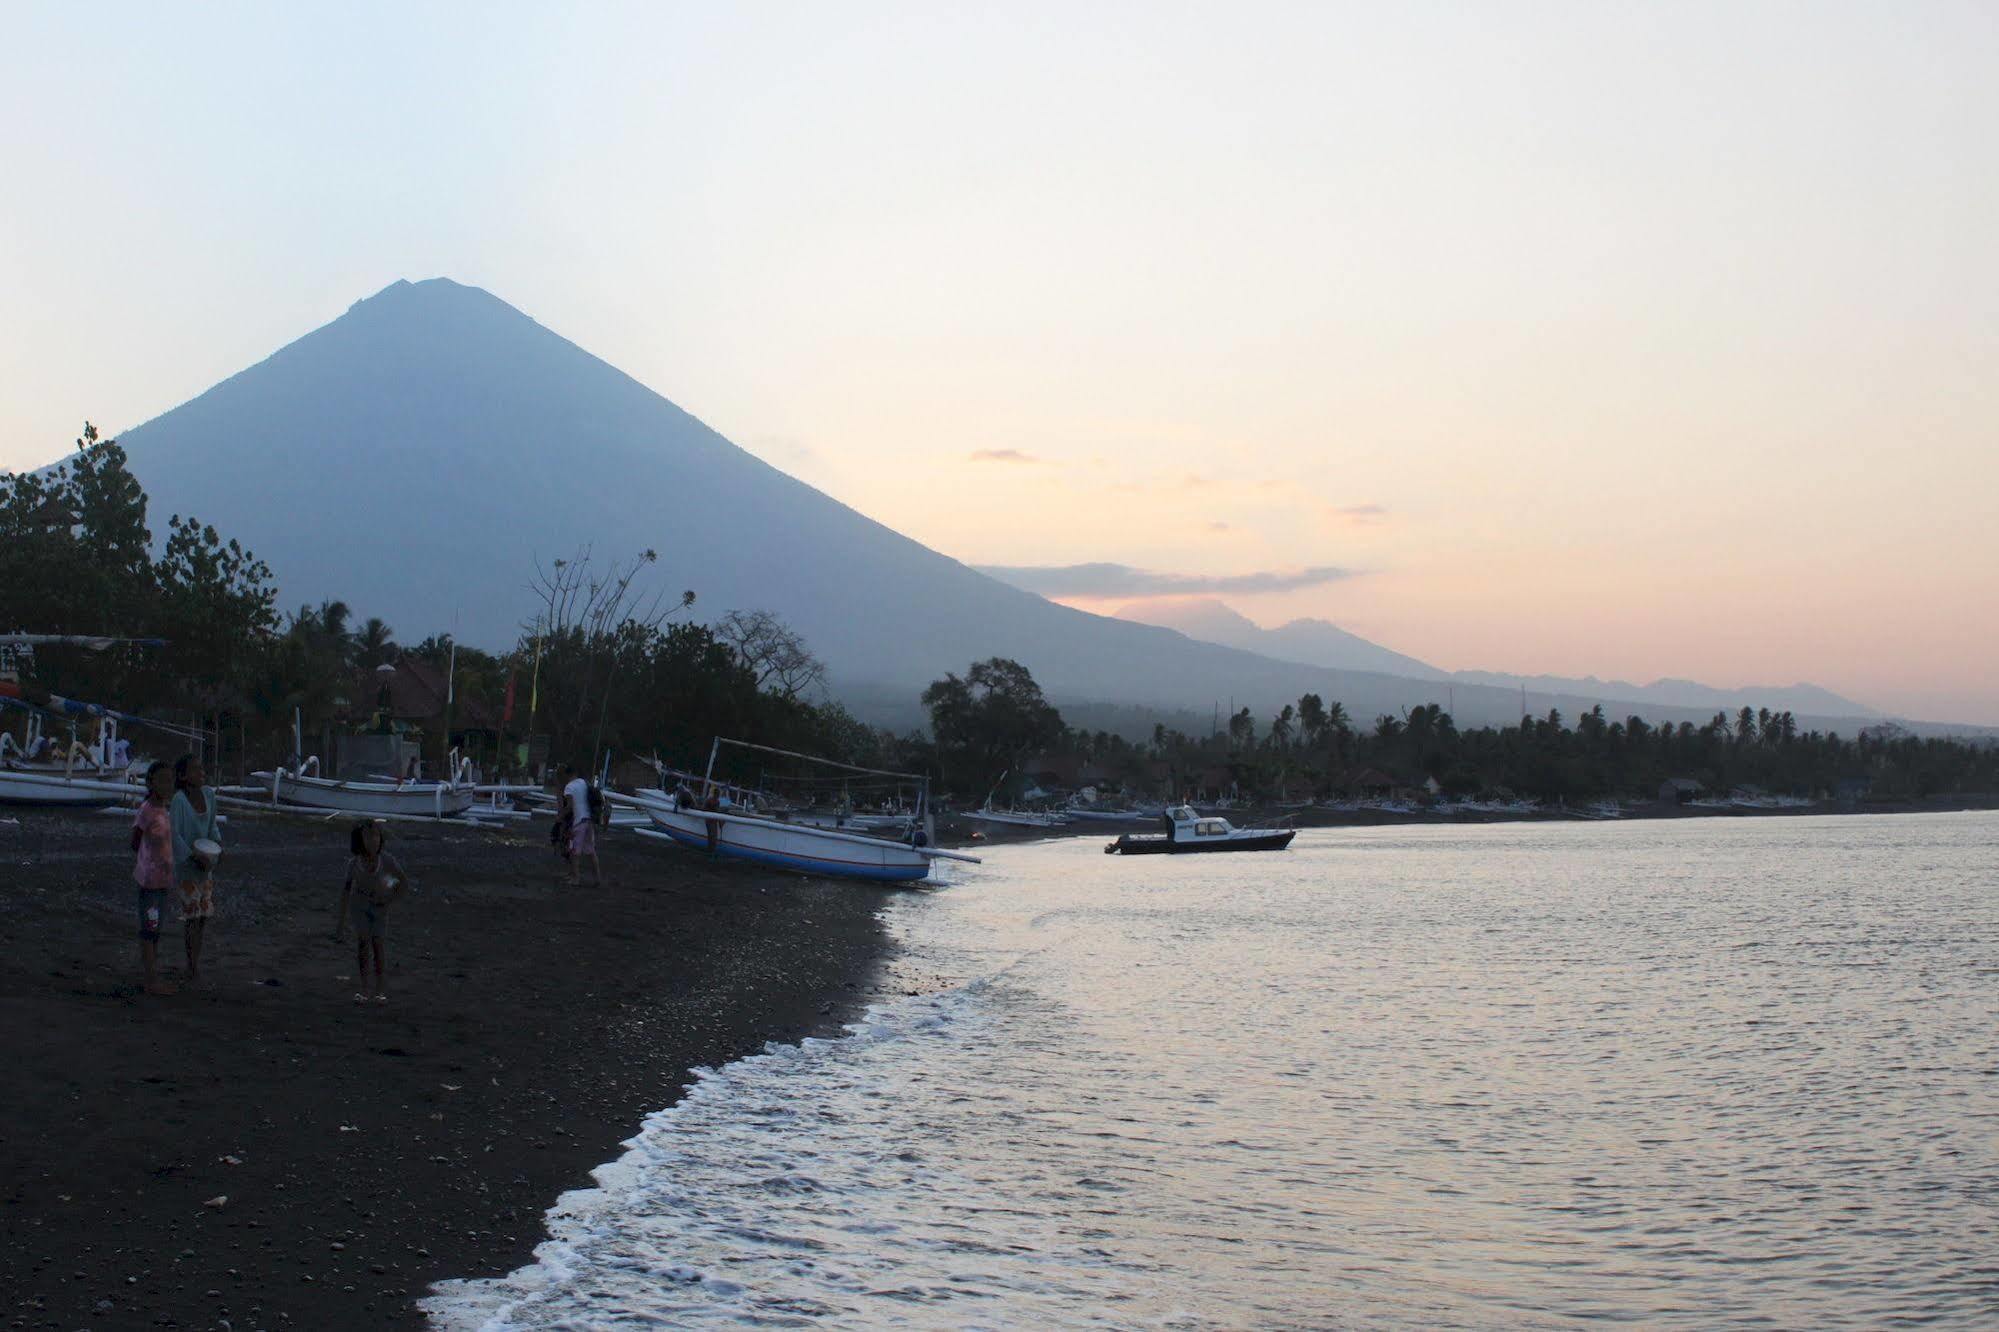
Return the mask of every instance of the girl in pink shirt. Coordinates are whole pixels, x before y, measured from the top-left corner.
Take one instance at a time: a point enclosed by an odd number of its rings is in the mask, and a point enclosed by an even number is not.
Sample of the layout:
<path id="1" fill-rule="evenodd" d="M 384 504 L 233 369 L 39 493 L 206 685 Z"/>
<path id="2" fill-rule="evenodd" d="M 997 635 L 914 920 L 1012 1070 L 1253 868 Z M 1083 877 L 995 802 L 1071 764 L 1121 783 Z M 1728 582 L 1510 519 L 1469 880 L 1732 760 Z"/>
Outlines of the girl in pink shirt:
<path id="1" fill-rule="evenodd" d="M 172 830 L 168 804 L 173 794 L 173 773 L 167 762 L 154 762 L 146 774 L 147 795 L 135 815 L 131 835 L 132 848 L 136 852 L 134 878 L 138 886 L 139 932 L 144 991 L 148 995 L 172 995 L 173 987 L 160 981 L 157 975 L 157 946 L 168 894 L 175 886 Z"/>

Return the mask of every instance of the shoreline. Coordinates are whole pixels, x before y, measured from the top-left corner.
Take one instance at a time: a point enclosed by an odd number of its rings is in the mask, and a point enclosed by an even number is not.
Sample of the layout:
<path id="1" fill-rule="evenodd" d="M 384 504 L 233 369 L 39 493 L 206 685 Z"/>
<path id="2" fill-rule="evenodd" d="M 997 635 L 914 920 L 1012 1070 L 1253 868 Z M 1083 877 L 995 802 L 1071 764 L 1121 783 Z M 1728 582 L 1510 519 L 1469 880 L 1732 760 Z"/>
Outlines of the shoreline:
<path id="1" fill-rule="evenodd" d="M 354 945 L 331 940 L 349 822 L 262 812 L 231 817 L 200 989 L 152 1000 L 139 995 L 126 819 L 91 813 L 13 810 L 0 823 L 0 855 L 11 885 L 0 901 L 0 1052 L 18 1089 L 0 1145 L 5 1180 L 0 1285 L 10 1326 L 76 1328 L 424 1326 L 416 1304 L 437 1280 L 498 1276 L 532 1261 L 547 1209 L 620 1153 L 646 1117 L 677 1102 L 693 1072 L 810 1035 L 835 1036 L 872 1001 L 931 984 L 897 971 L 881 913 L 888 891 L 719 863 L 631 837 L 605 837 L 609 887 L 566 888 L 538 823 L 497 831 L 394 824 L 391 844 L 419 887 L 395 909 L 388 935 L 390 1004 L 353 1004 Z M 161 937 L 162 974 L 182 979 L 178 920 Z"/>
<path id="2" fill-rule="evenodd" d="M 1513 823 L 1608 823 L 1715 818 L 1776 818 L 1969 812 L 1999 810 L 1999 795 L 1944 795 L 1906 800 L 1863 801 L 1853 807 L 1829 801 L 1803 806 L 1761 807 L 1669 806 L 1651 803 L 1625 805 L 1617 817 L 1596 817 L 1580 812 L 1588 807 L 1526 811 L 1469 811 L 1416 808 L 1405 814 L 1373 809 L 1345 811 L 1312 808 L 1301 810 L 1270 806 L 1250 806 L 1220 812 L 1237 827 L 1280 825 L 1303 829 L 1417 826 L 1477 826 Z M 1124 822 L 1080 822 L 1040 828 L 979 824 L 952 813 L 938 816 L 939 845 L 953 848 L 991 846 L 1056 838 L 1100 836 L 1110 841 L 1124 833 L 1157 831 L 1157 820 L 1137 819 Z"/>

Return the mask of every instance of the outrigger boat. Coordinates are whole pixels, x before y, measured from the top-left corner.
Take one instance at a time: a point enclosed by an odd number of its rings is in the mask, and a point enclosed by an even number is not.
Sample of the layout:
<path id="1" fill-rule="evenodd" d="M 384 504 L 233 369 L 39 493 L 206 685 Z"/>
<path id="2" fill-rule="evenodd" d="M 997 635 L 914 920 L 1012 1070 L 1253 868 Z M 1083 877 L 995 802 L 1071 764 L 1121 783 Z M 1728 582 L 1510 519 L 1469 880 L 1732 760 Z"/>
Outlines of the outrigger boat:
<path id="1" fill-rule="evenodd" d="M 1168 809 L 1164 816 L 1168 831 L 1162 835 L 1124 835 L 1105 846 L 1105 853 L 1127 855 L 1246 851 L 1272 851 L 1286 849 L 1297 833 L 1295 829 L 1237 829 L 1224 818 L 1201 816 L 1191 806 L 1183 805 Z"/>
<path id="2" fill-rule="evenodd" d="M 644 790 L 631 797 L 613 797 L 635 804 L 649 815 L 655 829 L 639 830 L 639 835 L 667 840 L 689 849 L 808 874 L 886 882 L 909 882 L 927 879 L 934 859 L 980 863 L 977 857 L 931 847 L 927 803 L 927 778 L 869 769 L 717 736 L 713 743 L 702 792 L 719 796 L 725 784 L 713 779 L 715 761 L 723 745 L 832 768 L 851 776 L 893 779 L 917 787 L 912 830 L 906 839 L 893 839 L 765 814 L 737 812 L 742 806 L 708 809 L 706 793 L 685 800 L 680 791 Z"/>
<path id="3" fill-rule="evenodd" d="M 1062 814 L 1009 810 L 996 810 L 988 806 L 977 810 L 967 811 L 962 816 L 968 820 L 1006 826 L 1049 829 L 1063 827 L 1068 824 L 1069 818 Z"/>
<path id="4" fill-rule="evenodd" d="M 469 762 L 458 761 L 452 779 L 441 781 L 334 780 L 318 777 L 318 756 L 307 757 L 297 773 L 284 768 L 254 772 L 251 779 L 268 789 L 272 802 L 338 812 L 415 817 L 454 818 L 470 810 L 479 793 L 469 781 L 458 780 L 468 774 Z"/>

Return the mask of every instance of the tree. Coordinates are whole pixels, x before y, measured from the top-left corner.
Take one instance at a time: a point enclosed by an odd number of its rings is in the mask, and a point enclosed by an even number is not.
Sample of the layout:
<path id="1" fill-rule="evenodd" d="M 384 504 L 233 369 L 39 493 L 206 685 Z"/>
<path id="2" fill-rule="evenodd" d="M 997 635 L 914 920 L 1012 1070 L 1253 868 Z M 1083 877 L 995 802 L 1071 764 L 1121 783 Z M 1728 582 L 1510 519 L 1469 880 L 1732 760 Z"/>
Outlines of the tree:
<path id="1" fill-rule="evenodd" d="M 551 735 L 553 754 L 581 760 L 587 755 L 593 769 L 604 739 L 618 666 L 644 658 L 666 620 L 695 603 L 695 593 L 689 589 L 670 601 L 661 591 L 648 595 L 637 586 L 638 574 L 659 559 L 650 548 L 598 576 L 593 569 L 591 552 L 587 547 L 574 557 L 536 566 L 532 586 L 542 604 L 540 612 L 526 630 L 519 654 L 531 660 L 541 699 L 539 721 Z"/>
<path id="2" fill-rule="evenodd" d="M 1301 697 L 1298 703 L 1297 714 L 1304 744 L 1310 749 L 1317 750 L 1325 737 L 1328 719 L 1325 704 L 1317 693 L 1307 693 Z"/>
<path id="3" fill-rule="evenodd" d="M 1059 712 L 1048 703 L 1026 667 L 1010 659 L 995 657 L 973 664 L 963 679 L 952 673 L 926 687 L 921 700 L 930 715 L 932 732 L 943 758 L 970 790 L 985 791 L 1016 769 L 1023 758 L 1057 743 L 1065 731 Z"/>
<path id="4" fill-rule="evenodd" d="M 269 568 L 233 539 L 224 540 L 214 527 L 175 515 L 169 520 L 169 536 L 156 571 L 162 614 L 160 628 L 170 640 L 168 660 L 184 689 L 202 694 L 210 706 L 238 701 L 278 620 Z M 339 621 L 344 624 L 345 606 L 333 601 Z"/>
<path id="5" fill-rule="evenodd" d="M 1255 744 L 1255 722 L 1250 709 L 1245 707 L 1231 716 L 1228 726 L 1231 748 L 1238 750 L 1248 749 Z"/>
<path id="6" fill-rule="evenodd" d="M 1295 715 L 1294 708 L 1289 704 L 1285 704 L 1273 720 L 1269 734 L 1269 744 L 1280 751 L 1288 748 L 1293 729 Z"/>
<path id="7" fill-rule="evenodd" d="M 370 617 L 352 637 L 353 666 L 368 672 L 392 661 L 397 651 L 390 626 L 378 617 Z"/>
<path id="8" fill-rule="evenodd" d="M 768 689 L 789 700 L 817 690 L 824 682 L 825 665 L 809 651 L 805 639 L 769 610 L 731 610 L 715 627 L 715 634 L 735 651 L 739 660 L 752 672 L 760 689 Z"/>

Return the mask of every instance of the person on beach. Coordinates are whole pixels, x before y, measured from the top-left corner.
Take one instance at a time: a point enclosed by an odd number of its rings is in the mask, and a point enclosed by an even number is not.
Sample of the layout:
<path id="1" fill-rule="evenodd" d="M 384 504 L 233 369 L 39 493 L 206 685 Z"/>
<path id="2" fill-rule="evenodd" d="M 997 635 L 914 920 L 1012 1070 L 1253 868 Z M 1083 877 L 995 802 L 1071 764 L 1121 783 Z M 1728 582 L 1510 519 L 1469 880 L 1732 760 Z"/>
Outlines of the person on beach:
<path id="1" fill-rule="evenodd" d="M 205 773 L 200 759 L 191 753 L 180 756 L 173 765 L 174 793 L 169 805 L 175 873 L 179 882 L 188 983 L 192 986 L 199 982 L 200 961 L 206 925 L 214 912 L 213 862 L 194 845 L 202 840 L 221 846 L 215 791 L 205 786 Z"/>
<path id="2" fill-rule="evenodd" d="M 158 760 L 149 766 L 146 776 L 147 795 L 136 812 L 131 831 L 131 845 L 135 855 L 134 879 L 137 885 L 140 949 L 144 994 L 162 996 L 174 993 L 173 987 L 160 981 L 157 972 L 157 949 L 161 925 L 166 914 L 168 893 L 174 886 L 174 847 L 169 805 L 172 795 L 173 772 L 167 763 Z"/>
<path id="3" fill-rule="evenodd" d="M 722 825 L 722 821 L 715 819 L 705 820 L 705 825 L 709 854 L 713 857 L 718 855 Z M 717 787 L 709 786 L 705 799 L 700 803 L 703 810 L 709 812 L 723 812 L 723 799 Z"/>
<path id="4" fill-rule="evenodd" d="M 567 853 L 569 864 L 567 883 L 571 886 L 579 886 L 582 860 L 586 855 L 591 861 L 594 884 L 604 886 L 604 877 L 596 846 L 596 826 L 589 786 L 572 762 L 562 769 L 566 780 L 561 801 L 568 831 Z"/>
<path id="5" fill-rule="evenodd" d="M 382 824 L 371 821 L 357 824 L 350 833 L 350 858 L 342 891 L 335 939 L 343 941 L 350 918 L 357 937 L 357 979 L 361 988 L 354 996 L 355 1003 L 386 1003 L 385 968 L 385 937 L 389 908 L 408 890 L 408 876 L 394 856 L 385 850 L 385 833 Z"/>

